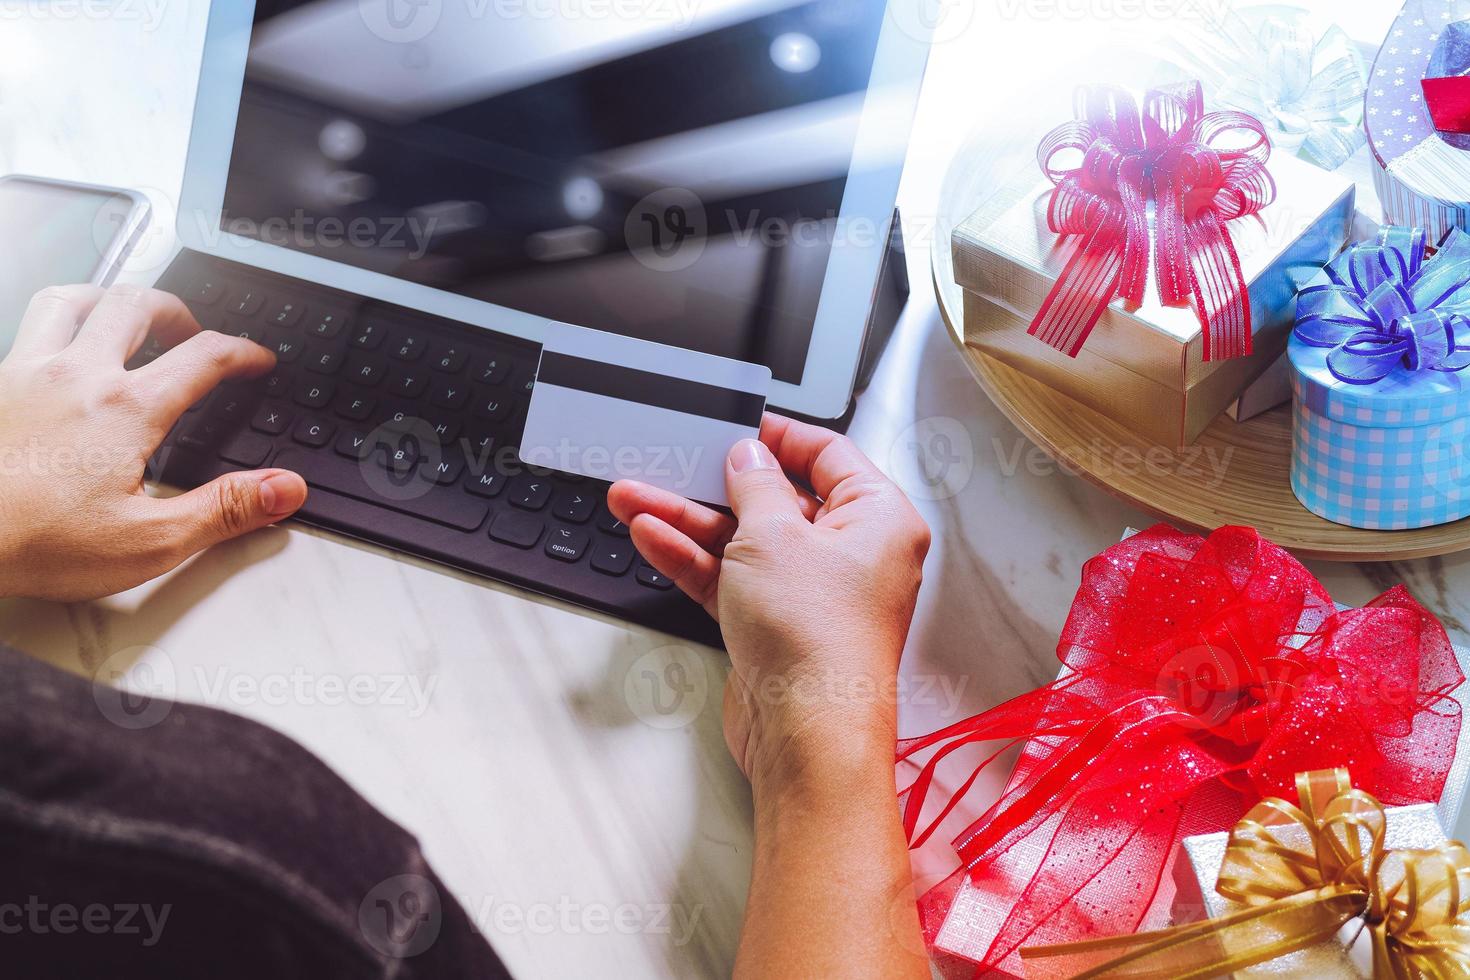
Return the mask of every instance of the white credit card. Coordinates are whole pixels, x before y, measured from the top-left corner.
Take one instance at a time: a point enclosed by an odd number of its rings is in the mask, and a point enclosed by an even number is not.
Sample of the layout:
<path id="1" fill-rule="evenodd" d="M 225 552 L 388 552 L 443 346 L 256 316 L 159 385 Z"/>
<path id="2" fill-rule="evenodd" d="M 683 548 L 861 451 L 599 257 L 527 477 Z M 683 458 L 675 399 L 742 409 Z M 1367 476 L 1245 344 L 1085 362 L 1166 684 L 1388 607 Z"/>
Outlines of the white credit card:
<path id="1" fill-rule="evenodd" d="M 772 377 L 768 367 L 566 324 L 552 323 L 548 328 L 519 450 L 522 462 L 603 480 L 635 479 L 689 498 L 723 506 L 728 503 L 724 476 L 727 453 L 741 439 L 757 437 Z"/>

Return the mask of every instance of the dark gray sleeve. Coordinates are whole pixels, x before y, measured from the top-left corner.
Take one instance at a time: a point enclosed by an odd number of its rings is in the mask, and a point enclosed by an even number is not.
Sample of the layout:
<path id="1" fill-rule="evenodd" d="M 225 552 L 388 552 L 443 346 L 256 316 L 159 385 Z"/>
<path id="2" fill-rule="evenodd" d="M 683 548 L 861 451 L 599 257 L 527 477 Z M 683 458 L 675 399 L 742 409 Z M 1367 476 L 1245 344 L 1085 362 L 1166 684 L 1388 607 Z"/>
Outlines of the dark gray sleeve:
<path id="1" fill-rule="evenodd" d="M 183 703 L 132 699 L 0 646 L 0 940 L 7 975 L 30 977 L 195 978 L 496 978 L 508 975 L 485 939 L 425 862 L 415 838 L 377 811 L 306 749 L 270 729 L 227 712 Z"/>

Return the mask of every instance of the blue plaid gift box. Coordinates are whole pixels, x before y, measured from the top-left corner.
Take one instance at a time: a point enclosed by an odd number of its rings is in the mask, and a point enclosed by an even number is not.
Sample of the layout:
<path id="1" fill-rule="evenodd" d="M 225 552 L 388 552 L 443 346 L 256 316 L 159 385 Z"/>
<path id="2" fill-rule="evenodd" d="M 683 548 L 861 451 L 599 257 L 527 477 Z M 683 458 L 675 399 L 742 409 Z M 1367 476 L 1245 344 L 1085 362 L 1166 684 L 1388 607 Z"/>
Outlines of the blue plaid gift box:
<path id="1" fill-rule="evenodd" d="M 1288 346 L 1294 396 L 1292 490 L 1307 509 L 1333 522 L 1368 529 L 1408 529 L 1447 523 L 1470 515 L 1470 371 L 1470 249 L 1470 234 L 1453 229 L 1432 257 L 1427 257 L 1424 230 L 1385 226 L 1373 241 L 1354 246 L 1332 263 L 1298 297 L 1297 324 Z"/>

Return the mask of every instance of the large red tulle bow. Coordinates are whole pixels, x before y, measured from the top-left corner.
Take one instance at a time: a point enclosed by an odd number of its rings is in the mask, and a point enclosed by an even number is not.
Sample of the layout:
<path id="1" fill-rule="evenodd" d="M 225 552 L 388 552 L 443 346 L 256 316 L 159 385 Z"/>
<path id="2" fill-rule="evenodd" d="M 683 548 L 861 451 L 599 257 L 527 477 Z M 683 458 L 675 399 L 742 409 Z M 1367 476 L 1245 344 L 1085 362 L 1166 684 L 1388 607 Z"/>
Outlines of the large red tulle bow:
<path id="1" fill-rule="evenodd" d="M 1248 528 L 1225 527 L 1202 539 L 1160 525 L 1130 537 L 1088 562 L 1057 649 L 1067 669 L 1058 681 L 928 736 L 900 742 L 898 760 L 905 771 L 919 773 L 900 798 L 911 846 L 918 847 L 961 800 L 982 769 L 1012 745 L 1025 747 L 1002 797 L 954 840 L 962 868 L 919 900 L 926 937 L 933 945 L 961 889 L 979 889 L 992 928 L 948 928 L 941 952 L 979 973 L 997 966 L 1021 976 L 1018 949 L 1137 931 L 1159 892 L 1163 872 L 1183 836 L 1229 829 L 1261 798 L 1289 792 L 1297 772 L 1347 767 L 1357 786 L 1390 805 L 1438 801 L 1454 757 L 1460 727 L 1459 704 L 1448 696 L 1464 679 L 1443 626 L 1399 586 L 1362 608 L 1338 611 L 1323 586 L 1289 554 Z M 968 745 L 993 751 L 941 805 L 933 783 L 942 760 Z"/>
<path id="2" fill-rule="evenodd" d="M 1143 302 L 1149 267 L 1148 201 L 1154 201 L 1154 260 L 1161 303 L 1173 307 L 1193 301 L 1203 329 L 1203 357 L 1206 361 L 1250 354 L 1252 338 L 1250 305 L 1239 259 L 1226 228 L 1227 221 L 1258 212 L 1274 199 L 1275 186 L 1264 165 L 1271 148 L 1263 125 L 1245 112 L 1204 112 L 1200 83 L 1192 82 L 1148 91 L 1141 116 L 1130 93 L 1108 86 L 1082 87 L 1077 92 L 1075 119 L 1054 129 L 1039 146 L 1038 161 L 1055 186 L 1048 209 L 1048 224 L 1055 234 L 1084 236 L 1032 321 L 1029 332 L 1068 355 L 1075 357 L 1110 302 L 1119 294 L 1135 306 Z M 1056 158 L 1069 150 L 1083 154 L 1075 167 L 1060 166 Z"/>

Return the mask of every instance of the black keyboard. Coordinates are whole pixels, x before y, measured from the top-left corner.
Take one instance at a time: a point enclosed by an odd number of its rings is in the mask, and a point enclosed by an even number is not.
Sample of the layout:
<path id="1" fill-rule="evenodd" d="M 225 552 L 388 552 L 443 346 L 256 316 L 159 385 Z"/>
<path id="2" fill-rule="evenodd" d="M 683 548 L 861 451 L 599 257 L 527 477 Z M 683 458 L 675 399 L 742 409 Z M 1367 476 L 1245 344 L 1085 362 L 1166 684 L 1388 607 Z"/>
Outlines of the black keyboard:
<path id="1" fill-rule="evenodd" d="M 540 353 L 535 343 L 184 250 L 157 284 L 182 298 L 205 328 L 247 338 L 276 351 L 277 369 L 265 379 L 225 384 L 183 416 L 153 461 L 152 478 L 190 489 L 229 471 L 274 466 L 299 472 L 313 491 L 295 519 L 572 602 L 703 643 L 720 645 L 718 630 L 708 616 L 638 555 L 624 526 L 606 509 L 606 483 L 520 464 L 517 448 Z M 134 360 L 142 364 L 162 353 L 151 343 Z"/>

